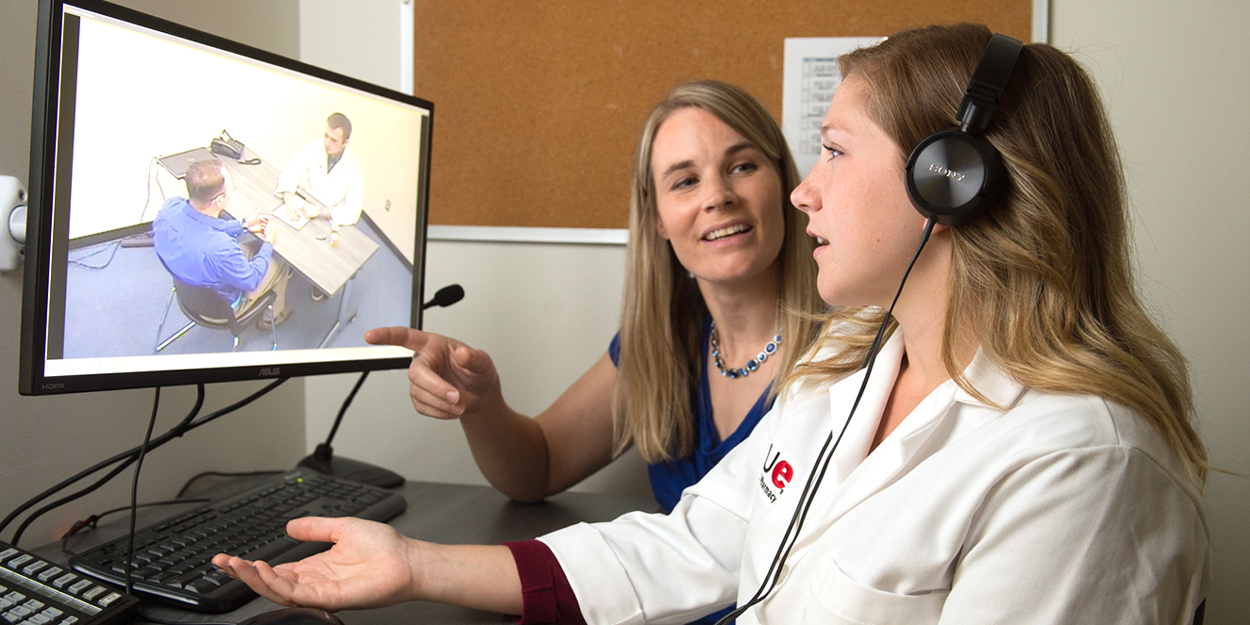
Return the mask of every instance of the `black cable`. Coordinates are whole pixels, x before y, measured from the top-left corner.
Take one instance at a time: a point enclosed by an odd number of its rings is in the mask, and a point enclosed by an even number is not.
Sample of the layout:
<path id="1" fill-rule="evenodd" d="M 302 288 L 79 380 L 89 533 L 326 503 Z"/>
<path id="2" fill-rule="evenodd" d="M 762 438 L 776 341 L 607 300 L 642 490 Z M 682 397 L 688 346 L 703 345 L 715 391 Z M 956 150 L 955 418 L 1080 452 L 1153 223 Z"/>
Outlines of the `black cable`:
<path id="1" fill-rule="evenodd" d="M 101 247 L 77 258 L 66 258 L 69 264 L 77 265 L 87 269 L 96 270 L 107 268 L 115 257 L 122 244 L 120 239 L 106 243 L 106 247 Z M 98 265 L 88 264 L 85 260 L 107 251 L 111 251 L 108 257 L 102 264 Z"/>
<path id="2" fill-rule="evenodd" d="M 46 513 L 93 492 L 115 477 L 135 462 L 133 458 L 128 458 L 93 484 L 89 486 L 46 505 L 33 512 L 18 526 L 9 542 L 16 546 L 30 525 L 37 519 Z"/>
<path id="3" fill-rule="evenodd" d="M 140 474 L 144 458 L 147 452 L 155 424 L 159 406 L 160 392 L 160 387 L 155 387 L 153 409 L 143 442 L 138 453 L 132 484 L 129 529 L 129 542 L 126 563 L 125 590 L 127 595 L 133 595 L 133 574 L 134 540 L 136 527 L 138 506 L 137 495 Z"/>
<path id="4" fill-rule="evenodd" d="M 909 275 L 926 244 L 936 223 L 936 218 L 931 217 L 927 220 L 921 241 L 905 271 L 895 295 L 878 329 L 877 333 L 861 368 L 866 371 L 848 416 L 826 457 L 825 452 L 833 438 L 833 432 L 829 434 L 817 457 L 786 531 L 783 536 L 777 552 L 757 591 L 750 600 L 719 620 L 715 625 L 724 625 L 731 622 L 768 596 L 779 582 L 783 566 L 799 536 L 818 489 L 824 479 L 828 466 L 860 403 L 873 369 L 886 328 Z"/>
<path id="5" fill-rule="evenodd" d="M 289 378 L 280 378 L 242 400 L 197 420 L 192 421 L 204 402 L 204 384 L 197 385 L 199 392 L 196 406 L 185 419 L 171 430 L 153 440 L 148 449 L 154 449 L 175 438 L 180 437 L 187 432 L 210 422 L 249 404 L 285 382 Z M 116 462 L 124 460 L 131 463 L 139 452 L 137 447 L 98 464 L 47 490 L 18 507 L 0 522 L 0 531 L 25 510 L 85 477 Z M 82 496 L 98 488 L 109 479 L 120 471 L 115 469 L 107 478 L 103 479 L 76 496 Z M 53 507 L 46 507 L 37 514 L 42 514 Z M 17 540 L 10 540 L 10 544 L 17 545 Z M 27 526 L 36 514 L 26 521 Z"/>
<path id="6" fill-rule="evenodd" d="M 0 522 L 0 533 L 17 517 L 26 510 L 80 480 L 113 464 L 133 457 L 138 449 L 131 449 L 99 463 L 57 484 L 32 498 L 14 510 Z M 176 426 L 157 440 L 162 444 L 165 438 L 179 436 L 190 428 L 191 420 L 195 418 L 202 406 L 205 398 L 204 384 L 198 384 L 197 389 L 197 401 L 187 416 Z M 89 493 L 100 487 L 120 471 L 116 469 L 105 478 L 87 489 L 55 505 L 60 505 Z M 37 516 L 51 508 L 45 508 L 28 518 L 23 528 Z M 20 534 L 20 530 L 9 543 L 16 545 Z"/>
<path id="7" fill-rule="evenodd" d="M 325 445 L 329 446 L 335 436 L 337 431 L 348 408 L 369 374 L 369 371 L 364 371 L 342 404 L 326 440 Z"/>

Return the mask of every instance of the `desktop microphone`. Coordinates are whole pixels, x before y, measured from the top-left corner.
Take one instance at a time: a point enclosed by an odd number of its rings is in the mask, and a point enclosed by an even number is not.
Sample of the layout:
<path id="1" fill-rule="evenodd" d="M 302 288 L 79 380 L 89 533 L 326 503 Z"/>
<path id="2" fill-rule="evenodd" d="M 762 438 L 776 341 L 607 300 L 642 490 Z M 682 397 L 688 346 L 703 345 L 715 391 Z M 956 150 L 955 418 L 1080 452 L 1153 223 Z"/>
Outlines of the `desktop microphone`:
<path id="1" fill-rule="evenodd" d="M 366 462 L 334 456 L 331 443 L 347 409 L 370 372 L 363 372 L 343 403 L 325 442 L 318 445 L 313 454 L 302 459 L 297 466 L 306 467 L 324 474 L 385 488 L 393 488 L 402 485 L 405 481 L 402 476 L 387 469 Z M 422 304 L 422 311 L 435 306 L 444 307 L 457 303 L 464 297 L 464 289 L 458 284 L 452 284 L 439 289 L 432 299 Z"/>

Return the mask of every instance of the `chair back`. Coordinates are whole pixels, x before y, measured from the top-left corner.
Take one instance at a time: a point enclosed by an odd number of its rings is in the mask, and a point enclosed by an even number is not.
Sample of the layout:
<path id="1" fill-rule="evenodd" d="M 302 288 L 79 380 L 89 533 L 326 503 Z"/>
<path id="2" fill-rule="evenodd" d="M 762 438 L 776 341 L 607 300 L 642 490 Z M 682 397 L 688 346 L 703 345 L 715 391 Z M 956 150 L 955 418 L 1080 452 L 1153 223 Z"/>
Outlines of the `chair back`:
<path id="1" fill-rule="evenodd" d="M 187 316 L 201 325 L 220 328 L 229 328 L 233 336 L 241 336 L 243 329 L 232 307 L 221 295 L 211 288 L 192 285 L 183 281 L 171 273 L 174 281 L 176 295 L 180 307 Z"/>

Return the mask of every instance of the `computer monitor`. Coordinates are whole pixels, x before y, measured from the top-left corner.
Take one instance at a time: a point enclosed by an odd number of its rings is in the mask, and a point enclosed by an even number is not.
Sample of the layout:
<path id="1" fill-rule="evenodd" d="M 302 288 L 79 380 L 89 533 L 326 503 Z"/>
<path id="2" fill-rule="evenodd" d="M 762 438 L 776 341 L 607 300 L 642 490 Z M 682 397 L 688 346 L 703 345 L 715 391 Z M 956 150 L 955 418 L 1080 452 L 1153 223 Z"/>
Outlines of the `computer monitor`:
<path id="1" fill-rule="evenodd" d="M 371 327 L 393 325 L 420 327 L 433 104 L 425 101 L 118 6 L 94 0 L 41 0 L 38 31 L 19 385 L 21 394 L 46 394 L 268 378 L 406 367 L 412 354 L 403 348 L 366 345 L 362 333 Z M 187 176 L 196 181 L 222 179 L 219 194 L 192 201 Z M 264 264 L 266 233 L 246 229 L 271 221 L 271 256 Z"/>

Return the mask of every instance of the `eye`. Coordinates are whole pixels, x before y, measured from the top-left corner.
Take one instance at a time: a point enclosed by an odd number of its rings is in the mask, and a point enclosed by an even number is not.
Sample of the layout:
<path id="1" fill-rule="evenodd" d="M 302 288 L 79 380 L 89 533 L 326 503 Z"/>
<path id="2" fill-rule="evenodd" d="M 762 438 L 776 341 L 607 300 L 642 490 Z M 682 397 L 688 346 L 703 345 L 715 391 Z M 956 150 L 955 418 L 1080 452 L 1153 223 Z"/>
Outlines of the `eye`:
<path id="1" fill-rule="evenodd" d="M 833 160 L 832 159 L 843 154 L 842 151 L 834 147 L 828 145 L 822 144 L 822 148 L 829 153 L 829 160 Z"/>
<path id="2" fill-rule="evenodd" d="M 746 161 L 736 165 L 731 168 L 731 173 L 750 173 L 759 169 L 759 165 L 753 161 Z"/>
<path id="3" fill-rule="evenodd" d="M 699 181 L 696 176 L 685 176 L 675 180 L 671 187 L 674 190 L 679 190 L 691 187 Z"/>

